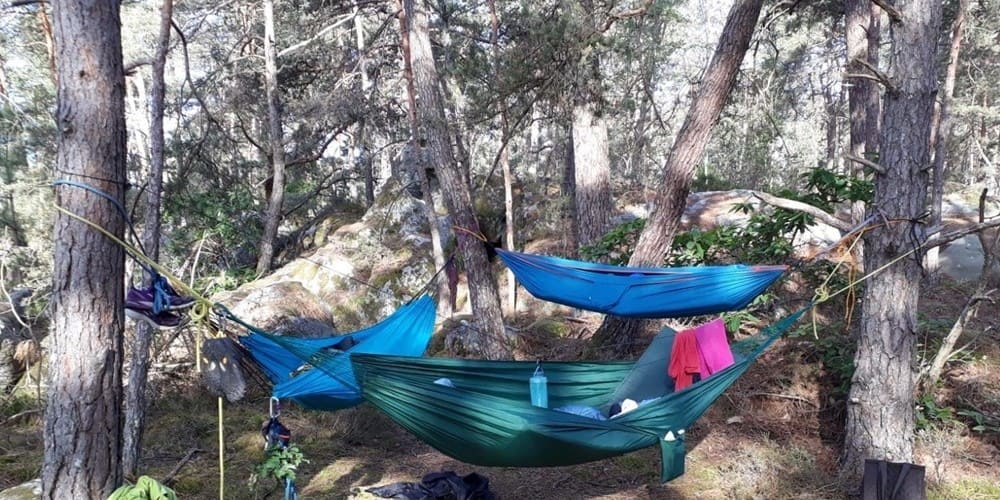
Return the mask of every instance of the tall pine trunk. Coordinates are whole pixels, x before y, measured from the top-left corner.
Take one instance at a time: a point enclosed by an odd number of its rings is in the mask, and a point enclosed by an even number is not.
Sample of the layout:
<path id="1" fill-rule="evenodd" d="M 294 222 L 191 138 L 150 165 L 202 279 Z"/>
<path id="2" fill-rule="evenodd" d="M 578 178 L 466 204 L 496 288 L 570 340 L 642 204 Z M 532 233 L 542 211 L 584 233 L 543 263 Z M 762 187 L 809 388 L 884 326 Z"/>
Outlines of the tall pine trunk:
<path id="1" fill-rule="evenodd" d="M 764 0 L 739 0 L 731 9 L 714 54 L 666 162 L 661 190 L 657 193 L 654 209 L 629 261 L 629 266 L 656 266 L 661 265 L 677 231 L 697 165 L 701 160 L 712 130 L 735 83 L 740 65 L 749 46 Z M 593 345 L 598 348 L 604 347 L 617 351 L 628 351 L 633 345 L 642 328 L 642 321 L 607 316 L 594 337 Z"/>
<path id="2" fill-rule="evenodd" d="M 433 261 L 437 270 L 448 268 L 446 272 L 436 272 L 437 298 L 437 314 L 443 318 L 450 318 L 454 314 L 456 294 L 452 286 L 449 276 L 453 270 L 453 263 L 448 262 L 444 253 L 444 244 L 441 233 L 431 184 L 427 174 L 427 164 L 425 155 L 420 151 L 420 125 L 417 115 L 416 92 L 411 61 L 409 22 L 406 9 L 401 8 L 399 15 L 402 52 L 410 128 L 410 142 L 411 154 L 403 156 L 413 158 L 413 164 L 406 166 L 413 170 L 420 185 L 425 214 L 428 222 L 431 239 Z"/>
<path id="3" fill-rule="evenodd" d="M 118 244 L 83 223 L 61 213 L 56 218 L 52 302 L 52 344 L 49 352 L 48 395 L 44 426 L 44 461 L 41 475 L 43 498 L 60 500 L 74 498 L 105 498 L 121 483 L 122 399 L 123 292 L 124 252 Z M 125 91 L 118 0 L 62 1 L 53 2 L 54 40 L 58 74 L 56 119 L 58 148 L 56 170 L 59 179 L 90 184 L 120 203 L 124 200 L 126 157 L 124 106 Z M 56 204 L 91 221 L 121 238 L 126 223 L 109 200 L 77 187 L 57 185 Z"/>
<path id="4" fill-rule="evenodd" d="M 475 339 L 469 339 L 473 348 L 489 359 L 510 358 L 510 349 L 502 320 L 499 294 L 483 242 L 473 235 L 480 234 L 479 224 L 474 213 L 468 177 L 464 176 L 454 156 L 439 80 L 431 46 L 428 13 L 415 0 L 403 0 L 404 12 L 409 24 L 410 59 L 416 93 L 419 97 L 418 119 L 421 125 L 427 162 L 435 168 L 446 204 L 452 217 L 459 254 L 462 258 L 467 277 L 475 328 Z"/>
<path id="5" fill-rule="evenodd" d="M 966 14 L 969 8 L 970 0 L 960 0 L 951 29 L 951 37 L 946 72 L 932 131 L 934 139 L 932 143 L 934 150 L 933 158 L 931 194 L 931 214 L 929 225 L 932 231 L 941 229 L 946 165 L 948 152 L 947 147 L 952 125 L 951 114 L 951 105 L 954 97 L 959 59 L 964 33 Z M 932 278 L 939 269 L 939 247 L 928 249 L 925 261 L 925 268 Z"/>
<path id="6" fill-rule="evenodd" d="M 159 259 L 161 220 L 161 198 L 163 183 L 164 153 L 165 143 L 163 123 L 164 118 L 165 90 L 164 72 L 169 46 L 173 0 L 164 0 L 161 9 L 159 37 L 152 64 L 152 82 L 150 110 L 150 169 L 146 205 L 146 217 L 143 238 L 143 246 L 149 257 L 155 260 Z M 146 414 L 146 389 L 153 330 L 151 326 L 140 321 L 136 328 L 136 340 L 131 353 L 129 379 L 125 394 L 125 419 L 123 452 L 122 456 L 123 472 L 126 477 L 133 478 L 137 476 Z M 145 284 L 150 285 L 150 277 L 146 277 Z"/>
<path id="7" fill-rule="evenodd" d="M 880 157 L 883 172 L 876 175 L 874 198 L 870 212 L 885 217 L 882 224 L 865 233 L 865 269 L 874 270 L 888 264 L 901 254 L 921 245 L 925 238 L 923 226 L 915 220 L 925 210 L 928 179 L 930 129 L 937 86 L 936 42 L 941 15 L 941 3 L 934 0 L 901 0 L 893 4 L 903 18 L 891 26 L 891 87 L 886 90 Z M 861 329 L 848 403 L 844 450 L 841 472 L 845 480 L 854 481 L 861 477 L 865 458 L 912 462 L 914 431 L 914 358 L 921 263 L 918 255 L 910 255 L 874 275 L 867 281 L 862 302 Z"/>
<path id="8" fill-rule="evenodd" d="M 880 101 L 878 83 L 866 78 L 851 78 L 848 91 L 849 129 L 849 154 L 855 158 L 862 158 L 872 162 L 877 161 L 879 135 Z M 847 53 L 847 70 L 853 74 L 864 74 L 868 72 L 867 67 L 878 67 L 878 47 L 880 36 L 880 19 L 881 13 L 875 5 L 868 0 L 845 0 L 845 34 Z M 851 205 L 852 222 L 859 225 L 864 219 L 865 205 L 864 201 L 855 201 Z M 849 161 L 851 176 L 861 180 L 864 176 L 864 165 L 857 161 Z M 863 262 L 864 248 L 863 241 L 854 246 L 855 262 Z"/>
<path id="9" fill-rule="evenodd" d="M 285 160 L 281 117 L 280 98 L 277 79 L 277 73 L 273 7 L 273 0 L 263 0 L 264 34 L 265 82 L 268 105 L 268 115 L 270 154 L 272 170 L 270 195 L 264 219 L 264 231 L 261 239 L 256 270 L 259 276 L 270 270 L 274 252 L 274 246 L 281 220 L 281 213 L 283 202 L 285 178 Z"/>

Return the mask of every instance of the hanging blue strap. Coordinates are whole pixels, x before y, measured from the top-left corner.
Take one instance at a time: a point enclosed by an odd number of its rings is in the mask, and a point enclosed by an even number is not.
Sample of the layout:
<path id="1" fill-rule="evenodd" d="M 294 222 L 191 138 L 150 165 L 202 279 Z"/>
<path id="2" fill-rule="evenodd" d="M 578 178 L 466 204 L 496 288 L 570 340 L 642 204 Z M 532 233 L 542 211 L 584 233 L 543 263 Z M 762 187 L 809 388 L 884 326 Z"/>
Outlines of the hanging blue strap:
<path id="1" fill-rule="evenodd" d="M 169 294 L 168 290 L 172 290 L 169 286 L 169 284 L 163 276 L 156 274 L 153 280 L 154 295 L 153 299 L 153 310 L 154 314 L 159 314 L 163 311 L 168 309 L 170 305 Z"/>
<path id="2" fill-rule="evenodd" d="M 290 478 L 286 478 L 285 495 L 285 500 L 297 500 L 297 494 L 294 486 L 294 482 Z"/>

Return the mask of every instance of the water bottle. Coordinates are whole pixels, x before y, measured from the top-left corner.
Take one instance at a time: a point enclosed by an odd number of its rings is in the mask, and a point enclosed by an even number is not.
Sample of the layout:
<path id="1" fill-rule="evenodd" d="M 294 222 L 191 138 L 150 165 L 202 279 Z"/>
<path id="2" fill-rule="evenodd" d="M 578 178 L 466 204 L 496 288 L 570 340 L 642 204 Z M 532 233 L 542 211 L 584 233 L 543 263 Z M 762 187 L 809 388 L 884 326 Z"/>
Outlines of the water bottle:
<path id="1" fill-rule="evenodd" d="M 547 380 L 542 369 L 539 362 L 534 373 L 529 382 L 531 402 L 533 406 L 548 408 Z"/>

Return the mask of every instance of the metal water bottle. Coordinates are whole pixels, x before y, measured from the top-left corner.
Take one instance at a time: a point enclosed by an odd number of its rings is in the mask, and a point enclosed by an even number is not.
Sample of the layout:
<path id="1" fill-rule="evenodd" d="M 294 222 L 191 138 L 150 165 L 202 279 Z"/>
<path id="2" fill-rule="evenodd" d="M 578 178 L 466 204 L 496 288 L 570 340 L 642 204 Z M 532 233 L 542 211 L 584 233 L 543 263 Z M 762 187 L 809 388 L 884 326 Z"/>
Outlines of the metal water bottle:
<path id="1" fill-rule="evenodd" d="M 534 373 L 529 382 L 531 402 L 533 406 L 548 408 L 547 380 L 541 367 L 539 362 Z"/>

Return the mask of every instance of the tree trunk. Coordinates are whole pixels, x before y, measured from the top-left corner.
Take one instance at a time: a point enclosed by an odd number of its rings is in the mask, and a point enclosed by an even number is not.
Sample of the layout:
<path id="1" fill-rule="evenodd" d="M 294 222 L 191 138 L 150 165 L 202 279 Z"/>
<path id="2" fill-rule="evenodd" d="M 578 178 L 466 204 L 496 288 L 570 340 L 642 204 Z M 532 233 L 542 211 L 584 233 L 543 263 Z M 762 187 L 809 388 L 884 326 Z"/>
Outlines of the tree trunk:
<path id="1" fill-rule="evenodd" d="M 849 81 L 848 94 L 849 128 L 849 152 L 851 156 L 877 162 L 880 109 L 880 98 L 877 83 L 867 78 L 854 78 Z M 868 0 L 845 0 L 845 35 L 847 50 L 847 68 L 849 73 L 860 74 L 869 73 L 865 66 L 878 67 L 878 47 L 880 36 L 880 21 L 881 13 L 875 5 Z M 864 201 L 854 201 L 851 206 L 851 221 L 856 225 L 864 221 L 865 205 Z M 865 178 L 864 165 L 855 161 L 849 162 L 851 175 L 856 179 Z M 854 246 L 855 262 L 863 263 L 864 247 L 863 241 Z"/>
<path id="2" fill-rule="evenodd" d="M 273 6 L 273 0 L 263 0 L 264 35 L 265 79 L 268 107 L 268 116 L 272 171 L 270 195 L 264 221 L 264 230 L 260 244 L 258 260 L 256 269 L 257 275 L 262 275 L 270 270 L 274 252 L 274 245 L 281 220 L 281 212 L 283 201 L 285 178 L 285 161 L 281 115 L 280 100 L 277 77 Z"/>
<path id="3" fill-rule="evenodd" d="M 611 200 L 607 122 L 598 103 L 589 99 L 574 105 L 572 127 L 574 164 L 574 204 L 576 244 L 580 247 L 594 244 L 606 233 L 610 224 Z"/>
<path id="4" fill-rule="evenodd" d="M 922 225 L 908 220 L 918 218 L 924 210 L 928 178 L 930 126 L 937 89 L 935 48 L 941 14 L 941 3 L 933 0 L 901 0 L 894 4 L 903 18 L 892 26 L 891 79 L 893 87 L 886 91 L 880 159 L 884 172 L 876 176 L 872 213 L 882 215 L 891 221 L 865 233 L 865 269 L 879 269 L 901 254 L 921 245 L 926 237 Z M 871 458 L 902 462 L 912 462 L 913 441 L 914 377 L 913 359 L 916 334 L 920 275 L 920 256 L 909 256 L 874 275 L 867 281 L 862 302 L 861 329 L 848 403 L 844 453 L 840 471 L 844 479 L 854 485 L 861 476 L 865 458 Z"/>
<path id="5" fill-rule="evenodd" d="M 513 175 L 510 164 L 508 142 L 510 138 L 510 130 L 506 97 L 502 95 L 500 101 L 501 148 L 499 160 L 502 169 L 503 175 L 505 210 L 505 224 L 504 247 L 511 250 L 515 250 L 515 240 L 513 198 Z M 495 0 L 489 0 L 491 27 L 490 42 L 493 48 L 494 58 L 494 64 L 492 68 L 494 81 L 499 85 L 500 69 L 498 65 L 501 56 L 498 43 L 499 29 L 499 21 Z M 512 270 L 507 267 L 506 271 L 506 305 L 508 313 L 514 313 L 517 309 L 517 282 Z"/>
<path id="6" fill-rule="evenodd" d="M 764 0 L 739 0 L 730 11 L 713 57 L 706 70 L 700 87 L 690 106 L 688 113 L 671 150 L 664 168 L 663 186 L 656 196 L 654 209 L 629 261 L 629 266 L 656 266 L 661 265 L 677 231 L 697 165 L 701 160 L 712 130 L 735 83 L 740 65 L 747 50 Z M 626 351 L 632 347 L 642 327 L 642 320 L 629 320 L 607 315 L 594 338 L 594 346 L 610 348 L 616 351 Z"/>
<path id="7" fill-rule="evenodd" d="M 488 359 L 510 358 L 510 351 L 502 319 L 499 295 L 483 242 L 474 237 L 481 232 L 474 213 L 468 178 L 462 175 L 453 154 L 441 90 L 431 47 L 428 14 L 412 0 L 403 0 L 403 10 L 409 23 L 410 58 L 415 88 L 421 104 L 418 116 L 425 142 L 426 158 L 435 168 L 447 206 L 452 215 L 459 250 L 466 270 L 477 339 L 471 339 L 475 349 Z"/>
<path id="8" fill-rule="evenodd" d="M 574 170 L 573 226 L 577 248 L 592 245 L 602 238 L 609 228 L 612 206 L 608 130 L 602 86 L 601 63 L 598 47 L 594 44 L 585 48 L 576 68 L 578 73 L 574 85 L 572 120 L 572 130 Z M 579 0 L 587 20 L 596 30 L 600 29 L 593 0 Z"/>
<path id="9" fill-rule="evenodd" d="M 399 16 L 401 37 L 401 49 L 403 58 L 404 76 L 407 87 L 407 98 L 410 127 L 410 139 L 411 157 L 415 159 L 410 166 L 419 181 L 431 238 L 433 259 L 436 271 L 454 265 L 445 260 L 442 237 L 440 233 L 439 222 L 435 207 L 432 186 L 427 174 L 427 162 L 419 147 L 420 133 L 420 125 L 417 115 L 416 92 L 411 61 L 409 22 L 406 9 L 401 8 Z M 436 276 L 438 297 L 437 312 L 441 317 L 450 318 L 454 315 L 456 293 L 449 278 L 449 272 L 438 272 Z"/>
<path id="10" fill-rule="evenodd" d="M 161 9 L 159 38 L 152 63 L 152 73 L 150 113 L 150 160 L 149 185 L 146 203 L 146 217 L 143 238 L 143 246 L 148 256 L 154 260 L 159 260 L 161 221 L 161 197 L 163 186 L 164 150 L 165 144 L 163 122 L 164 118 L 165 94 L 164 69 L 169 48 L 173 0 L 164 0 Z M 146 413 L 146 388 L 153 331 L 152 326 L 140 321 L 136 328 L 136 340 L 131 353 L 129 379 L 125 394 L 125 419 L 122 467 L 126 477 L 133 478 L 137 477 Z M 151 284 L 150 277 L 145 277 L 144 283 L 147 287 Z"/>
<path id="11" fill-rule="evenodd" d="M 932 130 L 933 138 L 932 143 L 934 147 L 931 194 L 931 216 L 928 224 L 933 232 L 941 228 L 948 139 L 951 134 L 951 103 L 954 98 L 955 87 L 960 54 L 964 33 L 966 14 L 969 8 L 969 0 L 960 0 L 957 12 L 951 28 L 951 40 L 945 78 Z M 928 249 L 925 260 L 925 268 L 931 277 L 935 276 L 939 267 L 939 247 Z"/>
<path id="12" fill-rule="evenodd" d="M 124 255 L 122 247 L 88 226 L 61 213 L 56 217 L 52 304 L 53 338 L 49 354 L 48 395 L 44 427 L 44 462 L 41 475 L 44 499 L 88 498 L 105 498 L 121 483 L 122 397 L 123 291 Z M 66 0 L 53 3 L 54 35 L 58 76 L 56 117 L 58 134 L 57 172 L 66 180 L 88 183 L 121 203 L 124 199 L 126 151 L 124 111 L 124 81 L 118 1 L 99 0 L 84 2 Z M 109 201 L 83 189 L 62 185 L 56 187 L 56 204 L 122 237 L 125 221 Z"/>

